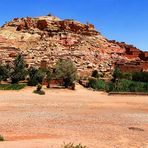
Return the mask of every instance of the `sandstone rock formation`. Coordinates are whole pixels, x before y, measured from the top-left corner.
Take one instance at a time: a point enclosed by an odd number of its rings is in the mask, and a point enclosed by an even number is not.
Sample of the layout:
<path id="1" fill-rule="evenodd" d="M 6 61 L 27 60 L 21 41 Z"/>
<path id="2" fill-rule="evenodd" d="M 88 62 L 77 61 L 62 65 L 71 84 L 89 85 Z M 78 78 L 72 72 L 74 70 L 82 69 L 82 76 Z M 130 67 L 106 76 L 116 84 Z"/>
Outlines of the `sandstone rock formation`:
<path id="1" fill-rule="evenodd" d="M 119 61 L 117 61 L 116 64 L 119 65 L 119 66 L 123 72 L 124 71 L 130 72 L 137 71 L 148 71 L 148 52 L 144 52 L 140 50 L 132 45 L 127 45 L 126 43 L 122 42 L 123 43 L 117 42 L 114 40 L 113 40 L 111 41 L 110 42 L 118 44 L 121 48 L 125 49 L 124 57 L 128 59 L 129 60 L 125 62 Z"/>
<path id="2" fill-rule="evenodd" d="M 115 41 L 110 41 L 103 37 L 99 32 L 95 30 L 94 25 L 88 23 L 86 24 L 82 24 L 76 21 L 67 19 L 66 20 L 62 20 L 56 17 L 49 15 L 51 16 L 46 16 L 34 18 L 26 17 L 28 18 L 17 18 L 7 23 L 0 28 L 0 62 L 10 62 L 16 57 L 18 53 L 22 53 L 27 62 L 27 66 L 32 66 L 53 67 L 57 60 L 57 59 L 61 58 L 72 59 L 75 63 L 78 69 L 79 74 L 83 76 L 88 75 L 95 69 L 104 75 L 104 77 L 108 78 L 110 77 L 115 65 L 117 64 L 124 70 L 136 70 L 138 64 L 139 67 L 138 70 L 148 71 L 148 52 L 143 52 L 136 48 L 131 45 L 128 45 L 124 43 L 120 43 Z"/>

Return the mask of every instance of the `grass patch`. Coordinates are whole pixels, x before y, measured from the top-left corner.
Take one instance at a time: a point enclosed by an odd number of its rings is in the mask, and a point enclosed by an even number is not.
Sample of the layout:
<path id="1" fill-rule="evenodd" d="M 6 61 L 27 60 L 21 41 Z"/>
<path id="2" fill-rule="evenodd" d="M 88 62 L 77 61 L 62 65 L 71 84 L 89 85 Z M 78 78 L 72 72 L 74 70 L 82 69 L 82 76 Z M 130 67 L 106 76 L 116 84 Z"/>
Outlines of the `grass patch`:
<path id="1" fill-rule="evenodd" d="M 88 148 L 85 146 L 80 145 L 82 144 L 75 145 L 72 143 L 65 144 L 64 142 L 64 146 L 63 144 L 62 148 Z"/>
<path id="2" fill-rule="evenodd" d="M 4 141 L 4 138 L 1 134 L 0 137 L 0 141 Z"/>
<path id="3" fill-rule="evenodd" d="M 0 90 L 20 90 L 26 87 L 26 84 L 0 84 Z"/>

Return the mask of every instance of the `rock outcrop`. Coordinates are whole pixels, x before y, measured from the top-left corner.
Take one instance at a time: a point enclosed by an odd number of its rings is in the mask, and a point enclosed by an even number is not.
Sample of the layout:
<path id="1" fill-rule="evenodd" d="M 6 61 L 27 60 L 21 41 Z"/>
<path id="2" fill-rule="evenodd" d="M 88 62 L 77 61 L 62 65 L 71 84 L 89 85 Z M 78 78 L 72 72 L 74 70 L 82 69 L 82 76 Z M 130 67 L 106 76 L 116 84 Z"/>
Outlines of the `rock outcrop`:
<path id="1" fill-rule="evenodd" d="M 126 62 L 118 61 L 116 63 L 121 69 L 122 71 L 126 72 L 141 71 L 148 71 L 148 52 L 144 52 L 137 48 L 132 45 L 127 45 L 127 44 L 123 42 L 119 43 L 121 42 L 115 42 L 117 41 L 114 40 L 110 41 L 110 42 L 118 44 L 121 48 L 125 49 L 125 52 L 123 56 L 128 59 Z"/>
<path id="2" fill-rule="evenodd" d="M 78 69 L 79 74 L 82 76 L 88 75 L 95 69 L 97 70 L 107 78 L 110 78 L 112 71 L 117 63 L 123 70 L 133 70 L 133 65 L 140 66 L 139 70 L 148 71 L 148 52 L 143 52 L 131 45 L 128 45 L 124 43 L 120 43 L 115 41 L 110 41 L 103 37 L 100 32 L 96 31 L 94 25 L 89 23 L 85 24 L 72 20 L 62 20 L 56 17 L 52 16 L 44 16 L 42 17 L 32 18 L 28 17 L 19 19 L 17 18 L 7 23 L 0 28 L 0 62 L 10 62 L 16 57 L 19 52 L 23 54 L 28 66 L 32 66 L 53 67 L 57 60 L 60 58 L 72 59 L 75 63 Z"/>

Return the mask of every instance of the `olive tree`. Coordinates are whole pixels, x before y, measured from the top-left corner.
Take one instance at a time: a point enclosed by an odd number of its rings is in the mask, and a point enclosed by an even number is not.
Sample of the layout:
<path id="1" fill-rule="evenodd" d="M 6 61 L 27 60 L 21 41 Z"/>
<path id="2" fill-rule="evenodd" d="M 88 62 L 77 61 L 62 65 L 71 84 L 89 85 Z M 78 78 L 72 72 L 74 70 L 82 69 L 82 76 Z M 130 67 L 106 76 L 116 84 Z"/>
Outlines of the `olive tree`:
<path id="1" fill-rule="evenodd" d="M 46 74 L 46 70 L 45 72 L 44 70 L 40 68 L 38 69 L 39 68 L 30 67 L 28 71 L 29 78 L 28 85 L 31 86 L 35 86 L 39 84 L 42 84 L 44 79 L 45 79 Z"/>
<path id="2" fill-rule="evenodd" d="M 76 80 L 77 74 L 77 70 L 74 64 L 71 60 L 65 59 L 67 60 L 63 59 L 59 59 L 56 64 L 55 69 L 56 78 L 59 79 L 63 80 L 65 88 L 67 88 L 72 85 L 72 83 Z"/>

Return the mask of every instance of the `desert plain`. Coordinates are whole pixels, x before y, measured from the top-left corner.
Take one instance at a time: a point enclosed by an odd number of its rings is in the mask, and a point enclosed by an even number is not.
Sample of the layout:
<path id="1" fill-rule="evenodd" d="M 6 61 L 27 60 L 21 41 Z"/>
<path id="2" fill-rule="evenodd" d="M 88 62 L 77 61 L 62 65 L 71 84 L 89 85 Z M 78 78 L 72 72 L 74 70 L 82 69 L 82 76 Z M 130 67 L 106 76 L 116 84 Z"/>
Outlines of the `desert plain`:
<path id="1" fill-rule="evenodd" d="M 45 89 L 46 94 L 42 96 L 33 93 L 34 87 L 26 87 L 25 89 L 18 91 L 0 91 L 0 134 L 4 136 L 5 140 L 4 142 L 0 142 L 0 148 L 62 148 L 63 143 L 74 142 L 72 143 L 85 145 L 89 148 L 148 148 L 148 96 L 122 96 L 118 95 L 109 97 L 107 93 L 89 90 L 77 84 L 75 91 L 64 89 Z"/>

